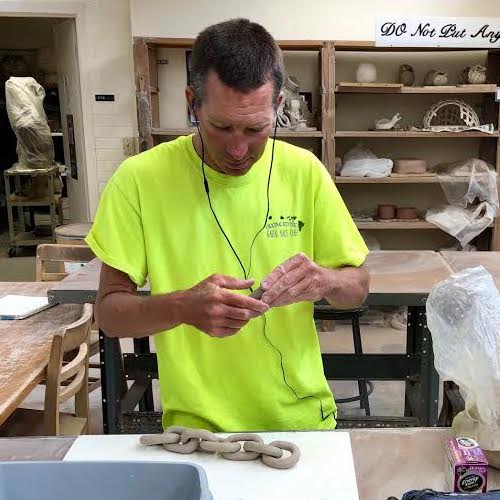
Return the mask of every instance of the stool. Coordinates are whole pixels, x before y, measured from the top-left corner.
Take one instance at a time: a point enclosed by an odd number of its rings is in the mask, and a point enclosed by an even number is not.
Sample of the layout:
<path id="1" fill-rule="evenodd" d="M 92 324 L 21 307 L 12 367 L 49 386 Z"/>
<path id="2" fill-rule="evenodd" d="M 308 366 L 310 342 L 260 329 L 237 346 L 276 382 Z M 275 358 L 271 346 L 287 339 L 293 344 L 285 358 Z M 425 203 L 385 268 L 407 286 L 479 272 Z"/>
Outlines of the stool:
<path id="1" fill-rule="evenodd" d="M 56 239 L 57 243 L 61 244 L 70 245 L 86 245 L 84 238 L 86 237 L 92 226 L 92 224 L 88 223 L 75 223 L 73 224 L 69 224 L 63 225 L 56 227 L 55 231 Z"/>
<path id="2" fill-rule="evenodd" d="M 337 310 L 333 309 L 330 305 L 323 303 L 316 303 L 314 306 L 314 318 L 318 320 L 350 320 L 352 325 L 354 349 L 355 354 L 363 354 L 361 336 L 359 322 L 359 318 L 368 308 L 364 306 L 356 309 Z M 369 396 L 373 391 L 373 384 L 369 381 L 365 379 L 357 379 L 358 385 L 359 395 L 348 398 L 336 399 L 336 403 L 344 403 L 356 401 L 360 400 L 360 408 L 365 410 L 366 416 L 370 416 Z"/>

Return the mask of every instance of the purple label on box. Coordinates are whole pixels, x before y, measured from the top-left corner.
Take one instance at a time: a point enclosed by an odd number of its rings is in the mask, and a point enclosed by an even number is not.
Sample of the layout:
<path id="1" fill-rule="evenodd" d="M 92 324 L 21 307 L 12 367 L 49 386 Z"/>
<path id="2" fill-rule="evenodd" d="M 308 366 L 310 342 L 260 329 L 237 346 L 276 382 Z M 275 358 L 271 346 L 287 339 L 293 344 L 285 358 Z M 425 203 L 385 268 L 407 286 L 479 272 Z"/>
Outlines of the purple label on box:
<path id="1" fill-rule="evenodd" d="M 448 470 L 446 472 L 449 485 L 453 488 L 453 492 L 465 493 L 482 492 L 486 492 L 487 484 L 487 477 L 488 465 L 487 460 L 477 442 L 469 438 L 448 438 L 445 443 Z"/>

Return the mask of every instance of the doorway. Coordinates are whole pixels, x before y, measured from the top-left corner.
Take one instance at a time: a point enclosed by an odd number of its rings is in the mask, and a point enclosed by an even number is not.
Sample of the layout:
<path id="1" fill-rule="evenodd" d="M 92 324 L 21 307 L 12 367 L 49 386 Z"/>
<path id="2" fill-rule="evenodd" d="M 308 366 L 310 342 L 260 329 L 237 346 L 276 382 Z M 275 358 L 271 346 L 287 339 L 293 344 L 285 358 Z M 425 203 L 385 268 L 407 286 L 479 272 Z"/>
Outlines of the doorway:
<path id="1" fill-rule="evenodd" d="M 12 103 L 12 94 L 6 96 L 5 83 L 11 77 L 32 77 L 43 90 L 43 107 L 51 143 L 59 177 L 58 188 L 60 197 L 58 209 L 62 211 L 61 218 L 65 222 L 87 222 L 89 218 L 88 188 L 85 155 L 78 49 L 75 18 L 58 17 L 2 17 L 0 12 L 0 222 L 0 246 L 8 245 L 9 236 L 4 172 L 20 160 L 17 148 L 19 141 L 8 113 L 8 98 Z M 35 205 L 25 207 L 23 216 L 29 229 L 38 233 L 42 241 L 46 235 L 47 222 L 50 218 L 50 206 Z M 35 246 L 21 249 L 20 255 L 32 255 Z M 21 188 L 21 196 L 27 195 Z"/>

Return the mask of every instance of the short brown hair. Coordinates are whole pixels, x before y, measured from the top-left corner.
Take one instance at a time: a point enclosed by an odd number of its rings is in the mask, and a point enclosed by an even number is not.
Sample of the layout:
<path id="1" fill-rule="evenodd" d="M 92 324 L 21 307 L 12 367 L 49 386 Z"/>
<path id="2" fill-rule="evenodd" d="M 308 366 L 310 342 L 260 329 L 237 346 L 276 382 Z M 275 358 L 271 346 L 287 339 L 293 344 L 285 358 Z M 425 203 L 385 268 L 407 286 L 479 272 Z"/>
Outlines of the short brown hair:
<path id="1" fill-rule="evenodd" d="M 242 92 L 246 92 L 256 89 L 272 79 L 274 83 L 274 91 L 273 95 L 275 103 L 282 87 L 285 75 L 282 53 L 270 33 L 262 26 L 247 19 L 237 18 L 209 26 L 200 33 L 195 41 L 192 54 L 192 77 L 191 86 L 194 92 L 197 105 L 203 101 L 206 78 L 209 71 L 213 70 L 225 85 Z"/>

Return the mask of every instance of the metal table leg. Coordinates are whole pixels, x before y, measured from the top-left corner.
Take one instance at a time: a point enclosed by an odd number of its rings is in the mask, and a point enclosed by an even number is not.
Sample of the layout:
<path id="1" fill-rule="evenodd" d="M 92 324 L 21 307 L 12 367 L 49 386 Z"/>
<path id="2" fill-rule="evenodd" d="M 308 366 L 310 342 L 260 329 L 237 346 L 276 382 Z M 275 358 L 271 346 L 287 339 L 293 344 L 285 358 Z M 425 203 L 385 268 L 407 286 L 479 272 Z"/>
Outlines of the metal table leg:
<path id="1" fill-rule="evenodd" d="M 104 434 L 116 434 L 121 432 L 121 393 L 120 374 L 122 370 L 121 350 L 118 338 L 113 338 L 106 336 L 102 330 L 99 330 L 101 379 L 102 400 L 103 422 L 103 426 Z"/>
<path id="2" fill-rule="evenodd" d="M 149 381 L 148 386 L 143 396 L 139 402 L 139 407 L 140 411 L 154 411 L 153 391 L 151 381 Z M 150 340 L 148 336 L 144 338 L 140 338 L 134 339 L 134 352 L 137 354 L 141 354 L 150 353 Z"/>
<path id="3" fill-rule="evenodd" d="M 439 376 L 434 366 L 434 360 L 431 334 L 427 327 L 426 311 L 425 307 L 419 307 L 417 327 L 418 334 L 421 338 L 421 350 L 422 354 L 421 363 L 421 399 L 420 403 L 422 426 L 436 426 L 438 419 Z"/>
<path id="4" fill-rule="evenodd" d="M 415 307 L 408 307 L 407 330 L 407 338 L 406 355 L 416 354 L 416 345 L 415 326 L 418 313 Z M 414 396 L 416 389 L 416 381 L 406 380 L 405 397 L 405 407 L 404 416 L 407 417 L 415 416 L 415 409 Z"/>

